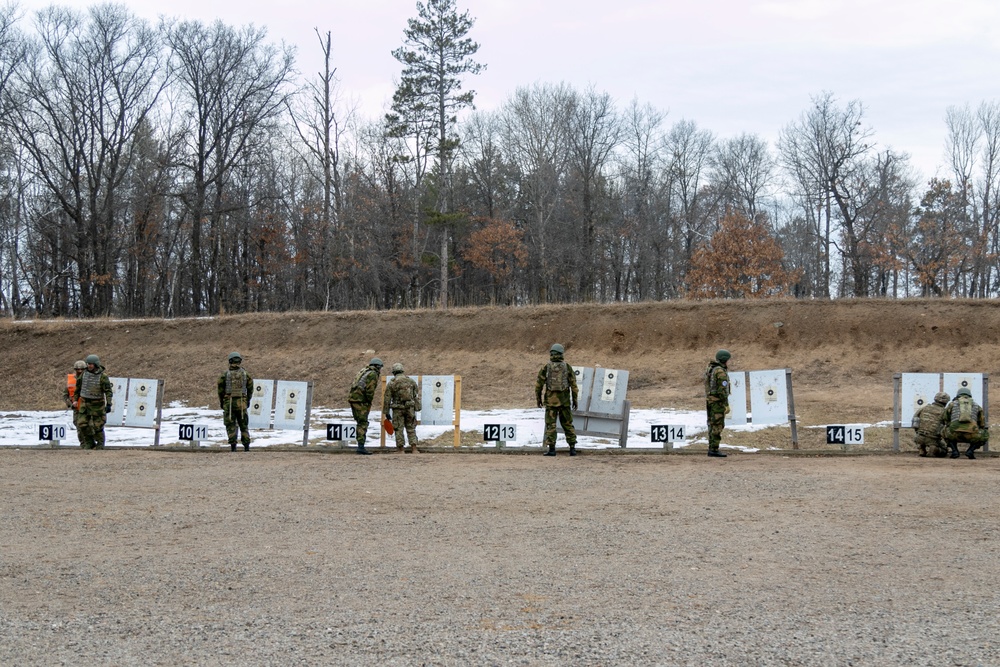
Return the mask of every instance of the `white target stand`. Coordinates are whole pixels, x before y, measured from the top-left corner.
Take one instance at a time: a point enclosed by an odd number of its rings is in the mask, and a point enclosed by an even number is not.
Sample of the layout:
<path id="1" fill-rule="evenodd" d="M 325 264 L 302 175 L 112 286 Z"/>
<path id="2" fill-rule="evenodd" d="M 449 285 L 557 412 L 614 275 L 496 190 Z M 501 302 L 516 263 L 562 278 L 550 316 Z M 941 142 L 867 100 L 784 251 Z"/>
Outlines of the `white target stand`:
<path id="1" fill-rule="evenodd" d="M 893 452 L 900 452 L 899 429 L 910 425 L 914 414 L 924 406 L 934 401 L 934 395 L 940 391 L 947 392 L 953 400 L 960 388 L 969 389 L 974 400 L 982 407 L 985 421 L 989 424 L 988 406 L 989 374 L 983 373 L 945 373 L 894 373 L 893 408 Z M 984 452 L 989 452 L 989 443 L 984 444 Z"/>
<path id="2" fill-rule="evenodd" d="M 799 448 L 792 382 L 791 369 L 784 369 L 749 371 L 733 371 L 728 373 L 731 391 L 729 399 L 730 413 L 725 420 L 727 426 L 758 425 L 779 425 L 789 423 L 793 450 Z"/>
<path id="3" fill-rule="evenodd" d="M 110 427 L 121 427 L 153 429 L 155 433 L 153 446 L 159 446 L 162 412 L 163 380 L 131 378 L 110 378 L 113 387 L 112 410 L 107 416 L 105 426 Z"/>
<path id="4" fill-rule="evenodd" d="M 457 448 L 461 443 L 460 423 L 462 378 L 458 375 L 418 375 L 410 377 L 416 381 L 420 392 L 422 410 L 417 413 L 417 425 L 452 425 L 454 429 L 453 446 Z M 385 394 L 388 378 L 383 375 L 380 379 L 381 385 L 382 417 L 379 421 L 380 437 L 380 449 L 386 446 L 386 433 L 383 420 L 388 410 L 385 401 Z"/>
<path id="5" fill-rule="evenodd" d="M 630 414 L 630 401 L 626 400 L 629 372 L 624 370 L 584 367 L 573 367 L 579 393 L 578 410 L 572 411 L 575 430 L 578 435 L 605 437 L 617 437 L 620 448 L 626 448 Z"/>
<path id="6" fill-rule="evenodd" d="M 308 445 L 313 385 L 311 381 L 292 381 L 264 379 L 260 380 L 254 379 L 254 392 L 248 403 L 248 427 L 253 429 L 294 430 L 302 429 L 303 433 L 302 446 Z"/>

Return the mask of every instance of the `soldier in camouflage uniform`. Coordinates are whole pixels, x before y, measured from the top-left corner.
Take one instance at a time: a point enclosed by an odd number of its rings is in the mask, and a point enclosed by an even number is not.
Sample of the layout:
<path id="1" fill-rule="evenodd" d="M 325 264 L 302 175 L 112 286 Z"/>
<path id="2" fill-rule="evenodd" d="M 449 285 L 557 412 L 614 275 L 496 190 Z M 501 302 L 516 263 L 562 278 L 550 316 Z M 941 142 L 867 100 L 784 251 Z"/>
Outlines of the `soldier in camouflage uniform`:
<path id="1" fill-rule="evenodd" d="M 422 410 L 420 391 L 416 381 L 406 375 L 402 363 L 395 363 L 392 368 L 393 377 L 388 383 L 383 403 L 389 406 L 396 442 L 396 448 L 401 451 L 411 452 L 418 452 L 417 446 L 418 442 L 416 431 L 416 412 Z M 405 449 L 407 438 L 409 442 L 409 449 Z"/>
<path id="2" fill-rule="evenodd" d="M 704 374 L 707 411 L 708 439 L 708 457 L 726 457 L 727 455 L 720 451 L 721 436 L 725 425 L 725 417 L 730 411 L 729 403 L 730 387 L 727 364 L 732 355 L 728 350 L 719 349 Z"/>
<path id="3" fill-rule="evenodd" d="M 229 369 L 218 378 L 217 386 L 219 401 L 231 451 L 236 451 L 238 434 L 245 451 L 249 451 L 251 441 L 249 427 L 248 405 L 253 393 L 254 387 L 253 379 L 245 369 L 241 367 L 242 358 L 239 352 L 231 352 L 228 356 Z"/>
<path id="4" fill-rule="evenodd" d="M 942 435 L 952 452 L 951 458 L 958 458 L 958 443 L 963 442 L 969 445 L 965 455 L 970 459 L 975 459 L 974 450 L 988 443 L 989 434 L 983 409 L 975 402 L 969 389 L 964 387 L 959 389 L 954 400 L 947 405 L 941 417 L 943 429 Z"/>
<path id="5" fill-rule="evenodd" d="M 84 437 L 83 433 L 80 429 L 80 419 L 79 404 L 75 397 L 76 387 L 79 386 L 82 375 L 86 367 L 86 361 L 79 360 L 74 363 L 74 372 L 72 377 L 72 381 L 68 381 L 64 393 L 64 401 L 67 408 L 71 410 L 72 414 L 73 424 L 76 429 L 80 446 L 84 447 Z"/>
<path id="6" fill-rule="evenodd" d="M 535 389 L 536 401 L 538 408 L 545 407 L 545 425 L 543 446 L 545 456 L 555 456 L 555 449 L 557 434 L 557 419 L 562 426 L 571 457 L 576 455 L 577 438 L 572 417 L 572 410 L 578 409 L 578 387 L 573 369 L 564 359 L 564 347 L 560 344 L 554 344 L 550 349 L 550 361 L 540 369 L 537 375 Z"/>
<path id="7" fill-rule="evenodd" d="M 368 417 L 374 397 L 383 365 L 382 360 L 376 357 L 371 359 L 368 365 L 359 371 L 349 391 L 348 400 L 356 426 L 357 454 L 368 455 L 372 453 L 365 448 L 366 435 L 369 424 Z"/>
<path id="8" fill-rule="evenodd" d="M 915 430 L 914 441 L 918 448 L 920 457 L 926 457 L 929 453 L 934 457 L 941 458 L 947 456 L 948 448 L 941 435 L 944 425 L 940 420 L 951 397 L 946 392 L 939 392 L 934 396 L 934 401 L 923 406 L 913 415 L 911 425 Z M 953 458 L 957 457 L 958 453 L 956 448 Z"/>
<path id="9" fill-rule="evenodd" d="M 86 367 L 76 385 L 74 397 L 78 404 L 78 416 L 76 422 L 82 449 L 105 449 L 105 436 L 104 429 L 107 413 L 112 411 L 113 386 L 98 356 L 91 354 L 85 358 Z"/>

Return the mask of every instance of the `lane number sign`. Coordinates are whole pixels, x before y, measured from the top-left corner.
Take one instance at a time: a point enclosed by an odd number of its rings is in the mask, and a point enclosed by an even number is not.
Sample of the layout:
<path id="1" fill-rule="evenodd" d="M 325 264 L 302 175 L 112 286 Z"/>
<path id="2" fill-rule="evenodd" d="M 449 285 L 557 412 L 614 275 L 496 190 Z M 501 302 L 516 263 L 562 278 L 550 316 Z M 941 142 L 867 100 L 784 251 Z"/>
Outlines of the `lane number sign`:
<path id="1" fill-rule="evenodd" d="M 188 424 L 178 424 L 178 436 L 179 440 L 192 441 L 202 441 L 208 439 L 208 427 L 204 425 Z"/>
<path id="2" fill-rule="evenodd" d="M 860 444 L 864 444 L 864 427 L 856 425 L 828 425 L 826 428 L 826 440 L 827 444 L 851 445 Z"/>
<path id="3" fill-rule="evenodd" d="M 60 441 L 66 438 L 66 426 L 59 424 L 40 424 L 38 431 L 40 441 Z"/>
<path id="4" fill-rule="evenodd" d="M 332 441 L 344 441 L 352 439 L 356 439 L 357 425 L 353 423 L 333 423 L 326 425 L 327 435 L 326 439 Z"/>
<path id="5" fill-rule="evenodd" d="M 681 441 L 685 440 L 685 430 L 684 426 L 674 425 L 651 425 L 650 436 L 651 442 L 667 443 Z"/>
<path id="6" fill-rule="evenodd" d="M 516 425 L 512 424 L 484 424 L 483 431 L 483 437 L 484 441 L 517 441 L 517 432 Z"/>

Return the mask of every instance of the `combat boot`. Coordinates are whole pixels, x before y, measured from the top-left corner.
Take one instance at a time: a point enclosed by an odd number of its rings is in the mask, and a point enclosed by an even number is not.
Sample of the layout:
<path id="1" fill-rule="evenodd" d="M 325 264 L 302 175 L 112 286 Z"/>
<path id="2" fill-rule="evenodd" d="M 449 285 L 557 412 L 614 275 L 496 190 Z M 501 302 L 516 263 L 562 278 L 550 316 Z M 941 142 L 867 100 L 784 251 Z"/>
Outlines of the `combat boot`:
<path id="1" fill-rule="evenodd" d="M 950 456 L 951 459 L 959 458 L 960 454 L 958 449 L 957 444 L 949 443 L 949 447 L 951 451 Z"/>
<path id="2" fill-rule="evenodd" d="M 710 457 L 715 457 L 724 458 L 728 455 L 718 450 L 709 450 L 707 455 Z"/>
<path id="3" fill-rule="evenodd" d="M 966 457 L 970 459 L 975 459 L 975 457 L 974 452 L 976 448 L 975 445 L 970 445 L 966 452 L 965 453 Z"/>
<path id="4" fill-rule="evenodd" d="M 373 453 L 368 450 L 362 445 L 357 448 L 356 453 L 360 455 L 370 455 Z"/>
<path id="5" fill-rule="evenodd" d="M 249 443 L 243 445 L 244 449 L 244 451 L 248 452 L 250 450 L 250 446 Z"/>
<path id="6" fill-rule="evenodd" d="M 570 444 L 569 455 L 570 456 L 575 456 L 577 455 L 577 451 L 575 445 L 575 444 L 571 445 Z"/>
<path id="7" fill-rule="evenodd" d="M 231 451 L 235 452 L 236 450 L 236 444 L 234 443 L 230 443 L 230 445 Z"/>
<path id="8" fill-rule="evenodd" d="M 548 449 L 543 455 L 546 456 L 555 456 L 556 454 L 554 445 L 550 445 Z"/>

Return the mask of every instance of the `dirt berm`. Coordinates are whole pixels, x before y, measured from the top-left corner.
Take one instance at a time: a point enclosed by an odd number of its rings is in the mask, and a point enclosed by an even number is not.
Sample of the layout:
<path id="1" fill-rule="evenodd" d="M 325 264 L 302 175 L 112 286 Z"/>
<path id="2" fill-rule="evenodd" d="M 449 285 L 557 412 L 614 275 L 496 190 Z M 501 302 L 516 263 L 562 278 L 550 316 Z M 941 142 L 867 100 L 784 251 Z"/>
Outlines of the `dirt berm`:
<path id="1" fill-rule="evenodd" d="M 703 408 L 702 372 L 718 347 L 733 351 L 732 370 L 791 368 L 797 417 L 802 425 L 847 422 L 872 423 L 891 419 L 893 374 L 900 372 L 991 372 L 997 359 L 1000 312 L 995 301 L 949 300 L 780 301 L 684 301 L 632 304 L 595 304 L 502 308 L 489 307 L 435 310 L 270 313 L 187 319 L 2 321 L 0 335 L 9 372 L 0 376 L 0 410 L 59 409 L 63 377 L 76 359 L 98 353 L 111 375 L 164 379 L 166 400 L 213 406 L 215 383 L 230 350 L 242 352 L 247 369 L 256 377 L 314 381 L 314 404 L 345 408 L 346 386 L 372 353 L 390 365 L 401 360 L 411 374 L 457 374 L 463 378 L 462 405 L 468 409 L 531 407 L 534 377 L 553 342 L 564 344 L 570 364 L 630 370 L 628 395 L 634 407 Z"/>

